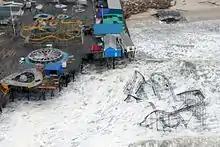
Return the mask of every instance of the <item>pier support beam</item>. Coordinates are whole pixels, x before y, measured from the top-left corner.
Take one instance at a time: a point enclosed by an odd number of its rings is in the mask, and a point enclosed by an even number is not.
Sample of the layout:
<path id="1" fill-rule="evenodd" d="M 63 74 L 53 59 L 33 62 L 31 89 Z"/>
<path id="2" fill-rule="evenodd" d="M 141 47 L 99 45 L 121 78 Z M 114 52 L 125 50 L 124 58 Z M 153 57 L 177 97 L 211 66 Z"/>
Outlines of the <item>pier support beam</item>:
<path id="1" fill-rule="evenodd" d="M 51 90 L 51 97 L 54 97 L 54 90 Z"/>
<path id="2" fill-rule="evenodd" d="M 28 102 L 30 99 L 30 91 L 31 90 L 27 89 L 27 96 Z"/>
<path id="3" fill-rule="evenodd" d="M 115 69 L 115 57 L 114 59 L 113 57 L 112 62 L 113 69 Z"/>

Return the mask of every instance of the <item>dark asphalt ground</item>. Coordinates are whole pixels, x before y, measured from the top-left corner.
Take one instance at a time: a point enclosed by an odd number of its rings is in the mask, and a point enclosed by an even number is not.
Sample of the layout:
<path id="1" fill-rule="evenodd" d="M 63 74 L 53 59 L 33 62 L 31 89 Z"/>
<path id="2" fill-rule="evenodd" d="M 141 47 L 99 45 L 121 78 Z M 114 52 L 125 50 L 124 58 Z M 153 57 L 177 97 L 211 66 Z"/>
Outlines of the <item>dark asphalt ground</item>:
<path id="1" fill-rule="evenodd" d="M 23 69 L 19 64 L 19 61 L 20 57 L 24 57 L 28 55 L 33 50 L 45 47 L 45 44 L 31 45 L 24 45 L 24 40 L 19 37 L 19 36 L 15 38 L 12 40 L 12 36 L 11 35 L 7 35 L 8 33 L 4 34 L 6 35 L 1 35 L 0 38 L 0 79 L 1 79 L 15 72 L 17 72 Z M 82 43 L 81 39 L 77 39 L 71 42 L 54 44 L 54 48 L 55 47 L 63 51 L 75 56 L 75 58 L 74 63 L 70 65 L 73 69 L 77 69 L 80 65 L 81 61 L 81 57 L 85 54 L 90 52 L 89 49 L 93 43 L 93 39 L 92 36 L 87 36 L 84 38 L 84 42 L 83 46 Z M 92 25 L 94 21 L 93 18 L 93 8 L 92 3 L 90 0 L 89 3 L 88 7 L 86 7 L 86 11 L 76 14 L 73 8 L 72 9 L 73 4 L 69 4 L 66 13 L 74 18 L 78 20 L 85 20 L 86 25 Z M 54 15 L 63 14 L 63 10 L 61 9 L 57 9 L 53 4 L 47 5 L 45 1 L 46 0 L 37 0 L 37 4 L 43 4 L 44 6 L 42 12 L 45 13 L 53 14 Z M 35 10 L 32 10 L 32 12 L 28 11 L 27 10 L 24 14 L 20 19 L 22 25 L 28 25 L 32 23 L 33 23 L 32 17 L 36 14 Z M 13 27 L 9 26 L 8 27 L 4 27 L 0 29 L 0 30 L 9 32 L 12 32 L 12 28 Z M 17 2 L 21 2 L 23 0 L 14 0 Z"/>

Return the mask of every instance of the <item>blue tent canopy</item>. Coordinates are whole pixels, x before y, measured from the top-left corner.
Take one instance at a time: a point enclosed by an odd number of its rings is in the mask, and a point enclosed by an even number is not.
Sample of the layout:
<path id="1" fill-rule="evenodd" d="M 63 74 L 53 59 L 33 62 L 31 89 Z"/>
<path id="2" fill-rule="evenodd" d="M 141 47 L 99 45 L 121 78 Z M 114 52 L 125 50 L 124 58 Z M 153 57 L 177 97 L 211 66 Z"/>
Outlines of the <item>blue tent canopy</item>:
<path id="1" fill-rule="evenodd" d="M 106 49 L 105 48 L 105 52 L 104 50 L 105 57 L 110 58 L 114 58 L 123 56 L 122 55 L 122 50 L 121 49 L 117 49 L 110 47 Z"/>
<path id="2" fill-rule="evenodd" d="M 95 24 L 94 27 L 94 34 L 97 35 L 113 34 L 121 34 L 119 33 L 123 32 L 123 28 L 122 24 Z"/>
<path id="3" fill-rule="evenodd" d="M 51 72 L 54 73 L 55 71 L 58 76 L 62 74 L 62 64 L 60 63 L 50 63 L 48 64 L 47 64 L 45 68 L 45 72 L 46 76 L 50 76 Z"/>
<path id="4" fill-rule="evenodd" d="M 97 17 L 102 17 L 102 15 L 109 14 L 123 14 L 123 11 L 120 9 L 110 9 L 106 8 L 103 8 L 99 9 L 97 13 Z"/>

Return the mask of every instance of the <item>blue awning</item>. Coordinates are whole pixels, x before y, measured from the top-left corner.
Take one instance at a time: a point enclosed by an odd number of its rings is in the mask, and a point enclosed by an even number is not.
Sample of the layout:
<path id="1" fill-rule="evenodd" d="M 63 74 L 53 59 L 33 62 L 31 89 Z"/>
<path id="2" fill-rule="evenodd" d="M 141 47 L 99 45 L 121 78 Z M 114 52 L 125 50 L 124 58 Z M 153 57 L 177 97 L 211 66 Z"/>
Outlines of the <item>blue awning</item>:
<path id="1" fill-rule="evenodd" d="M 113 34 L 121 34 L 119 33 L 123 32 L 123 25 L 121 24 L 95 24 L 94 27 L 94 34 L 97 35 Z"/>
<path id="2" fill-rule="evenodd" d="M 97 13 L 97 17 L 102 17 L 102 15 L 109 14 L 123 14 L 122 10 L 120 9 L 112 9 L 104 8 L 100 8 Z"/>
<path id="3" fill-rule="evenodd" d="M 62 64 L 60 63 L 50 63 L 46 65 L 45 70 L 56 70 L 57 71 L 62 70 Z"/>
<path id="4" fill-rule="evenodd" d="M 122 50 L 120 49 L 115 49 L 111 47 L 110 47 L 106 49 L 105 48 L 104 54 L 106 58 L 115 58 L 123 56 L 122 55 Z"/>
<path id="5" fill-rule="evenodd" d="M 48 64 L 47 64 L 45 68 L 45 72 L 46 76 L 50 76 L 50 74 L 52 71 L 56 71 L 56 73 L 58 76 L 61 75 L 62 71 L 62 64 L 60 63 L 50 63 Z"/>

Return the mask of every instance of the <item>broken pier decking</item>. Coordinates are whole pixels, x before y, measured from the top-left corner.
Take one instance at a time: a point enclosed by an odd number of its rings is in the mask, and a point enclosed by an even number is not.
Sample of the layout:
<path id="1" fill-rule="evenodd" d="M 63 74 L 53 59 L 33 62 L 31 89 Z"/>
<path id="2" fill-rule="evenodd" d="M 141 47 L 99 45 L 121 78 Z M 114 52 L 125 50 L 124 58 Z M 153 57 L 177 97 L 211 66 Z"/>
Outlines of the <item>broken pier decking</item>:
<path id="1" fill-rule="evenodd" d="M 59 88 L 60 82 L 59 83 L 60 80 L 58 76 L 55 77 L 52 75 L 50 76 L 55 78 L 51 79 L 50 78 L 49 80 L 52 80 L 50 81 L 47 80 L 49 79 L 45 79 L 46 80 L 43 80 L 42 84 L 41 84 L 36 88 L 40 89 L 51 90 L 55 90 Z"/>
<path id="2" fill-rule="evenodd" d="M 58 91 L 60 92 L 63 87 L 67 87 L 69 82 L 71 82 L 71 78 L 73 82 L 75 77 L 74 73 L 71 75 L 69 74 L 61 76 L 62 77 L 56 77 L 58 78 L 52 81 L 48 82 L 48 79 L 43 80 L 43 83 L 38 86 L 32 88 L 24 87 L 11 86 L 10 91 L 10 98 L 13 102 L 15 98 L 16 95 L 16 98 L 22 98 L 26 97 L 29 101 L 31 97 L 37 98 L 38 96 L 40 100 L 41 98 L 46 99 L 46 93 L 50 93 L 50 96 L 53 97 L 55 92 Z"/>

